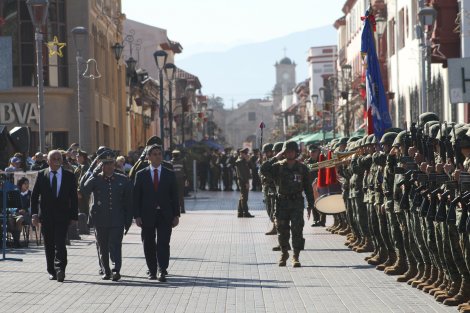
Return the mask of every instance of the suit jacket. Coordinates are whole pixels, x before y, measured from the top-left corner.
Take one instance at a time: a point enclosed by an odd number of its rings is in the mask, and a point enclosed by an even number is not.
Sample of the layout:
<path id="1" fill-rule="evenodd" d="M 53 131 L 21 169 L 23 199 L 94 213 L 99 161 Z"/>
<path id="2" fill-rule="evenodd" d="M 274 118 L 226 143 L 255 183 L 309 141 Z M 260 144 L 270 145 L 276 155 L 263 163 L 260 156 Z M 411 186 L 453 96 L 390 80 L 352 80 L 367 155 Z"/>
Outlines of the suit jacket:
<path id="1" fill-rule="evenodd" d="M 150 170 L 150 166 L 138 171 L 135 179 L 133 195 L 134 203 L 134 218 L 141 218 L 144 226 L 145 226 L 146 221 L 153 223 L 153 218 L 154 218 L 157 206 L 160 207 L 161 213 L 168 223 L 172 223 L 174 216 L 180 216 L 178 194 L 175 172 L 162 166 L 157 193 L 154 190 L 154 186 Z"/>
<path id="2" fill-rule="evenodd" d="M 68 224 L 71 220 L 78 220 L 78 203 L 76 179 L 74 174 L 62 168 L 62 180 L 61 180 L 59 193 L 57 198 L 53 195 L 50 180 L 50 173 L 49 168 L 39 171 L 32 193 L 31 200 L 31 214 L 39 214 L 39 220 L 43 223 L 64 223 Z"/>

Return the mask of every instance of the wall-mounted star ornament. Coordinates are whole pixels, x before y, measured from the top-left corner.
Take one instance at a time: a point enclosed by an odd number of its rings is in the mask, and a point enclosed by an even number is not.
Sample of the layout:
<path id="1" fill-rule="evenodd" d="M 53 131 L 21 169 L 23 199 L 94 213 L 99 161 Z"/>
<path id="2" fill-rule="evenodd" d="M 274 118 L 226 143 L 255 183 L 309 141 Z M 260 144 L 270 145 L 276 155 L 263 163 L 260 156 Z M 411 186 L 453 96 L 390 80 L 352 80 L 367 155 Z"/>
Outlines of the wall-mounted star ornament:
<path id="1" fill-rule="evenodd" d="M 48 42 L 47 44 L 49 51 L 49 56 L 51 57 L 55 55 L 58 55 L 59 57 L 63 57 L 63 53 L 62 50 L 66 45 L 66 43 L 60 43 L 58 40 L 57 36 L 54 36 L 54 40 L 52 42 Z"/>

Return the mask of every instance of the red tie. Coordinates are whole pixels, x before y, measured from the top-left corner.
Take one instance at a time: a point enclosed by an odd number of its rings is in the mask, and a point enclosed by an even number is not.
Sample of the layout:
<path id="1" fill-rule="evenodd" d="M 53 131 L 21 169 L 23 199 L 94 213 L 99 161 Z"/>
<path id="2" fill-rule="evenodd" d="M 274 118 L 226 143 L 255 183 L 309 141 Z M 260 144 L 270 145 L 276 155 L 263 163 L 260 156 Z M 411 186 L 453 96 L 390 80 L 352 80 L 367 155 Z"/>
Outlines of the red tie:
<path id="1" fill-rule="evenodd" d="M 154 191 L 157 191 L 158 189 L 159 180 L 158 179 L 158 169 L 154 169 L 154 181 L 153 179 L 154 187 Z"/>

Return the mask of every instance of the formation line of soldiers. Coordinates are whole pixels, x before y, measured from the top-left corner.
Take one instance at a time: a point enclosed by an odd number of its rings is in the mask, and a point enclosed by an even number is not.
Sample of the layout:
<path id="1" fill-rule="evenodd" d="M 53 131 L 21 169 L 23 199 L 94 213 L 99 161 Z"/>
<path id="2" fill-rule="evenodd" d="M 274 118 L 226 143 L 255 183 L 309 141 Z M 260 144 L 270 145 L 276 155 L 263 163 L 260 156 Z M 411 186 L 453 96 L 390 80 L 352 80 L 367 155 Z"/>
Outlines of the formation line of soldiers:
<path id="1" fill-rule="evenodd" d="M 409 129 L 391 129 L 378 141 L 374 135 L 337 140 L 329 147 L 338 151 L 355 151 L 349 159 L 335 167 L 341 181 L 346 213 L 335 216 L 335 223 L 329 231 L 348 236 L 345 244 L 357 252 L 373 252 L 365 261 L 389 275 L 397 275 L 397 282 L 404 282 L 431 295 L 438 301 L 450 306 L 458 306 L 461 312 L 470 312 L 470 218 L 468 213 L 470 205 L 470 124 L 440 123 L 437 114 L 428 112 L 420 115 L 417 124 L 413 123 Z"/>

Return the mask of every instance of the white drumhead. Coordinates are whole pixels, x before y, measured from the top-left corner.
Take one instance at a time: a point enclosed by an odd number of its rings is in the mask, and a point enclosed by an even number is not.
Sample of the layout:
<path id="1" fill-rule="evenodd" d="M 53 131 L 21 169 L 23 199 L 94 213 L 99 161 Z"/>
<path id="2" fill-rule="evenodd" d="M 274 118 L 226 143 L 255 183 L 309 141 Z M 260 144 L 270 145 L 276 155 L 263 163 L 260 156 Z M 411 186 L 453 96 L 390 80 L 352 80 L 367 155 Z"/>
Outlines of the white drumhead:
<path id="1" fill-rule="evenodd" d="M 345 205 L 342 194 L 334 194 L 332 195 L 324 195 L 320 197 L 320 198 L 316 200 L 315 205 L 318 211 L 319 211 L 326 214 L 335 214 L 343 212 L 346 210 Z"/>

